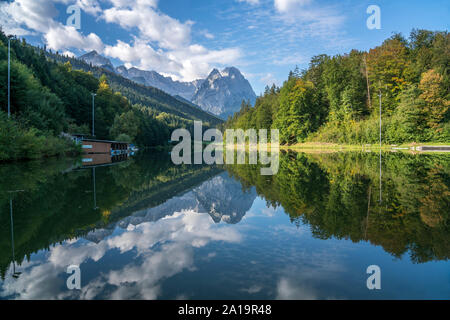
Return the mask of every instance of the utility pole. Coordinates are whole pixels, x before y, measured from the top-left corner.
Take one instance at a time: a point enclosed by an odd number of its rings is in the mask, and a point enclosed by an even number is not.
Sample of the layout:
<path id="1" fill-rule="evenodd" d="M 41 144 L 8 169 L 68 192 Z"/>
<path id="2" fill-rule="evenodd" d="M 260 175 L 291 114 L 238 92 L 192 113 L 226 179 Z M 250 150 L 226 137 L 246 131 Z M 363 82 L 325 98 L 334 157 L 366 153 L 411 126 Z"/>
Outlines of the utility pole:
<path id="1" fill-rule="evenodd" d="M 95 137 L 95 96 L 98 94 L 92 93 L 91 92 L 92 98 L 92 136 Z"/>

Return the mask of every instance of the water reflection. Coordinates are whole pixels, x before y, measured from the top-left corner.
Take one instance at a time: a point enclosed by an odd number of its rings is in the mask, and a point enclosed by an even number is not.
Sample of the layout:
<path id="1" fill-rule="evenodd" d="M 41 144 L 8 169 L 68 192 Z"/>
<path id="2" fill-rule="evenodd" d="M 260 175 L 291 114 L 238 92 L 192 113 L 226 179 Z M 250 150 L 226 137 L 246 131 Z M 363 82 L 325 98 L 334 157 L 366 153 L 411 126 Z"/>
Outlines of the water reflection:
<path id="1" fill-rule="evenodd" d="M 433 260 L 447 260 L 450 254 L 449 205 L 450 188 L 449 165 L 450 159 L 447 155 L 435 156 L 426 155 L 414 156 L 406 154 L 386 154 L 384 162 L 383 188 L 377 170 L 377 160 L 371 154 L 355 153 L 337 153 L 317 155 L 287 153 L 280 159 L 280 171 L 278 175 L 262 179 L 255 174 L 256 169 L 249 166 L 230 166 L 230 171 L 244 186 L 256 186 L 257 193 L 274 206 L 281 206 L 294 223 L 305 223 L 311 226 L 314 236 L 324 240 L 333 237 L 355 241 L 367 240 L 374 244 L 381 245 L 386 251 L 399 258 L 409 250 L 412 261 L 421 262 Z M 372 190 L 380 189 L 379 202 L 371 201 Z M 380 187 L 375 186 L 380 180 Z"/>
<path id="2" fill-rule="evenodd" d="M 17 279 L 20 276 L 21 272 L 17 272 L 16 269 L 15 253 L 14 244 L 14 228 L 13 209 L 13 201 L 12 194 L 20 192 L 23 192 L 23 190 L 16 190 L 14 191 L 7 191 L 10 195 L 10 213 L 11 233 L 11 239 L 12 259 L 12 264 L 13 268 L 12 273 L 12 277 Z"/>
<path id="3" fill-rule="evenodd" d="M 0 185 L 0 210 L 7 213 L 12 207 L 10 190 L 26 190 L 14 195 L 14 215 L 0 215 L 0 298 L 121 299 L 234 298 L 324 299 L 329 298 L 449 297 L 449 287 L 441 277 L 448 277 L 449 240 L 449 156 L 443 155 L 383 154 L 383 176 L 377 154 L 359 153 L 307 154 L 289 152 L 281 155 L 279 173 L 274 176 L 260 176 L 259 165 L 209 166 L 173 166 L 167 153 L 145 154 L 113 166 L 90 166 L 82 171 L 69 160 L 61 160 L 0 166 L 0 174 L 4 179 Z M 387 268 L 386 276 L 399 291 L 387 288 L 380 294 L 369 293 L 365 287 L 365 267 L 375 262 Z M 66 269 L 69 264 L 79 264 L 82 271 L 82 291 L 70 291 L 65 287 Z M 409 284 L 411 278 L 423 279 L 421 283 Z M 16 272 L 16 259 L 22 273 L 17 279 Z"/>
<path id="4" fill-rule="evenodd" d="M 136 226 L 130 225 L 127 229 L 121 230 L 101 240 L 97 237 L 95 242 L 89 242 L 78 240 L 51 248 L 45 258 L 37 265 L 32 265 L 25 263 L 23 268 L 28 271 L 8 290 L 8 280 L 4 294 L 13 296 L 18 295 L 24 299 L 72 298 L 91 299 L 95 298 L 124 299 L 138 298 L 143 299 L 156 299 L 160 294 L 160 283 L 162 279 L 170 277 L 186 269 L 195 268 L 194 261 L 194 249 L 205 246 L 212 241 L 238 242 L 242 238 L 237 231 L 225 226 L 213 224 L 209 217 L 190 211 L 184 211 L 151 223 L 144 222 Z M 85 269 L 83 264 L 107 260 L 113 252 L 118 252 L 122 257 L 127 256 L 131 259 L 117 261 L 111 270 L 107 270 L 87 279 L 83 278 L 81 291 L 64 290 L 65 280 L 61 275 L 65 272 L 68 260 L 72 264 L 81 265 L 82 273 Z"/>
<path id="5" fill-rule="evenodd" d="M 122 153 L 120 154 L 115 155 L 105 154 L 84 154 L 82 160 L 83 167 L 90 167 L 107 166 L 119 163 L 128 160 L 131 155 L 131 154 L 126 153 Z"/>

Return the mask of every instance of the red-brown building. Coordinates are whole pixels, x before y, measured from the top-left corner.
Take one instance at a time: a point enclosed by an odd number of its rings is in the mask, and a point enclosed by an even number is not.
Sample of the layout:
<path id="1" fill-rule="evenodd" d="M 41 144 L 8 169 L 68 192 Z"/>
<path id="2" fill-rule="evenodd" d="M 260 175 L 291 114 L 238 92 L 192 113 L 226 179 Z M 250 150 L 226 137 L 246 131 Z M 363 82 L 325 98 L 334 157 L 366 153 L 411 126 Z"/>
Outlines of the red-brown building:
<path id="1" fill-rule="evenodd" d="M 125 151 L 129 149 L 129 144 L 124 142 L 112 141 L 101 140 L 89 139 L 83 139 L 79 142 L 81 142 L 83 150 L 85 154 L 110 154 L 114 151 Z"/>

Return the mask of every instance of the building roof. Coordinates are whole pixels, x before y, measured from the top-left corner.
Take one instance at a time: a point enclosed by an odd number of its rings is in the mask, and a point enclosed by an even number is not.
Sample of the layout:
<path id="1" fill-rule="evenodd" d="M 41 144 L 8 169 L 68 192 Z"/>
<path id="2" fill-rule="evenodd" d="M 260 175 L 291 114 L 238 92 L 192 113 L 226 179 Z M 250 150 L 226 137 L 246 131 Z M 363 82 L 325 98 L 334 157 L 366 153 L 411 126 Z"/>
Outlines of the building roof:
<path id="1" fill-rule="evenodd" d="M 129 144 L 131 143 L 118 141 L 103 140 L 91 139 L 87 139 L 83 138 L 82 141 L 91 142 L 95 142 L 112 143 L 118 143 L 125 144 Z"/>

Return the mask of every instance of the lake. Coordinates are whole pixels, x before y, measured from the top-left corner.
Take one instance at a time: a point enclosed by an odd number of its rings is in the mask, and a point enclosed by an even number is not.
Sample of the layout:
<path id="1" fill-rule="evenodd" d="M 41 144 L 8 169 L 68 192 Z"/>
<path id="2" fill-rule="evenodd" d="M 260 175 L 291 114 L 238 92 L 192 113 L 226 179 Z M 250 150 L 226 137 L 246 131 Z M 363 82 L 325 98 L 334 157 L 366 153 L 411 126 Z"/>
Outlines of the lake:
<path id="1" fill-rule="evenodd" d="M 55 159 L 43 161 L 0 165 L 0 299 L 450 299 L 450 154 L 383 153 L 380 179 L 379 154 L 370 152 L 310 153 L 283 152 L 280 156 L 280 168 L 275 176 L 261 176 L 259 165 L 210 166 L 206 165 L 173 165 L 167 152 L 140 153 L 128 160 L 93 166 L 94 160 Z M 72 275 L 66 272 L 70 265 L 80 266 L 81 289 L 69 290 L 65 281 Z M 380 289 L 369 290 L 367 267 L 379 266 Z"/>

